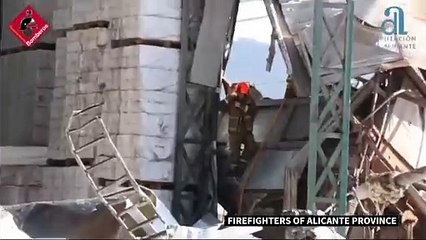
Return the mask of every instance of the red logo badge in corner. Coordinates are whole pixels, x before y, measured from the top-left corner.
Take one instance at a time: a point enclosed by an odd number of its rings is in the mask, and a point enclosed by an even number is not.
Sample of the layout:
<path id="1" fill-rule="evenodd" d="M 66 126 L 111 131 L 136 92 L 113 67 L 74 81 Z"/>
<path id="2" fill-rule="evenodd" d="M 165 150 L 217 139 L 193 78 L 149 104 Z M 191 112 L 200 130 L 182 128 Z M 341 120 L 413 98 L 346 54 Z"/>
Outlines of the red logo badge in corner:
<path id="1" fill-rule="evenodd" d="M 35 43 L 46 33 L 49 28 L 49 26 L 46 22 L 31 6 L 27 6 L 11 23 L 9 26 L 10 31 L 22 42 L 25 46 L 30 47 Z"/>

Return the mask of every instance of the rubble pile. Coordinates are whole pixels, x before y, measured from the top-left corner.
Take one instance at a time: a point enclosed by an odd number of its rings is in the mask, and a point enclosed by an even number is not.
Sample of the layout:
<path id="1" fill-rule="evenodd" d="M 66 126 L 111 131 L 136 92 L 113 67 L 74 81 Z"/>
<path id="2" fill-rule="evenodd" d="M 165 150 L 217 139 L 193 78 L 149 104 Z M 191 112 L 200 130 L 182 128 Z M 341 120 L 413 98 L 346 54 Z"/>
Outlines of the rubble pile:
<path id="1" fill-rule="evenodd" d="M 32 239 L 28 235 L 21 230 L 14 221 L 14 217 L 19 220 L 20 224 L 24 230 L 28 232 L 36 238 L 74 238 L 78 239 L 83 238 L 116 238 L 118 233 L 118 238 L 129 238 L 124 229 L 120 227 L 118 222 L 114 221 L 109 212 L 97 198 L 91 199 L 82 199 L 71 201 L 70 200 L 53 202 L 35 202 L 27 204 L 15 205 L 9 205 L 7 208 L 10 212 L 0 206 L 0 239 Z M 259 239 L 253 236 L 253 233 L 260 231 L 263 227 L 223 227 L 223 224 L 213 216 L 207 215 L 192 226 L 183 226 L 179 225 L 165 205 L 158 199 L 156 203 L 156 209 L 165 220 L 167 230 L 169 239 L 195 239 L 199 238 L 206 239 Z"/>
<path id="2" fill-rule="evenodd" d="M 14 220 L 13 215 L 0 206 L 0 239 L 32 239 L 28 235 L 19 229 Z"/>

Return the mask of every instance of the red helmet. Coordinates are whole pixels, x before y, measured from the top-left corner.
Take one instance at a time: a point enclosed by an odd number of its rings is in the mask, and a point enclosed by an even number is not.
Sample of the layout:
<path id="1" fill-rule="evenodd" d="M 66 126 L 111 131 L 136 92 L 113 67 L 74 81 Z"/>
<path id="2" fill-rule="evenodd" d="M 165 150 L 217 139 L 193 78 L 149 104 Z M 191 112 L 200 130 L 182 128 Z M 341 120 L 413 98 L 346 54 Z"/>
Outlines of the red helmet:
<path id="1" fill-rule="evenodd" d="M 240 82 L 242 83 L 238 83 L 237 88 L 237 92 L 244 95 L 248 95 L 250 90 L 250 84 L 247 82 Z"/>

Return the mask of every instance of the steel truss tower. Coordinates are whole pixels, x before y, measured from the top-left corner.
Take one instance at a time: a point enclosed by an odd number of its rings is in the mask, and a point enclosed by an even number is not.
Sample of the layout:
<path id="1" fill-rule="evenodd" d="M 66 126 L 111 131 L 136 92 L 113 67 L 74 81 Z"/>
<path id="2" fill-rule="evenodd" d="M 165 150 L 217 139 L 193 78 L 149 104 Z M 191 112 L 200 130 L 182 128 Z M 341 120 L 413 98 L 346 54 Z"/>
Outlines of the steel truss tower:
<path id="1" fill-rule="evenodd" d="M 346 200 L 349 172 L 348 168 L 349 162 L 349 140 L 351 112 L 350 108 L 352 55 L 354 31 L 354 0 L 349 0 L 345 3 L 327 3 L 322 0 L 315 0 L 314 8 L 313 35 L 313 45 L 311 91 L 310 116 L 309 150 L 308 173 L 308 194 L 307 209 L 316 209 L 319 203 L 337 204 L 337 214 L 342 214 L 346 212 L 347 205 Z M 322 74 L 325 69 L 322 57 L 328 48 L 333 48 L 341 59 L 342 70 L 335 73 L 341 75 L 338 82 L 327 85 L 324 83 Z M 337 35 L 338 29 L 331 29 L 327 21 L 324 11 L 326 8 L 342 9 L 345 17 L 345 22 L 339 23 L 337 28 L 343 27 L 345 32 L 344 47 L 343 53 L 339 50 L 335 34 Z M 335 141 L 337 145 L 331 154 L 326 154 L 323 143 L 328 140 Z M 333 196 L 325 196 L 324 192 L 320 192 L 320 188 L 327 185 L 332 187 Z M 336 174 L 331 171 L 337 167 L 340 173 Z M 323 42 L 324 39 L 329 39 L 329 42 Z"/>
<path id="2" fill-rule="evenodd" d="M 206 4 L 204 0 L 182 0 L 181 44 L 180 71 L 178 106 L 178 120 L 175 161 L 174 184 L 172 207 L 172 213 L 180 224 L 191 225 L 207 213 L 217 214 L 217 184 L 216 147 L 217 121 L 219 98 L 219 88 L 221 69 L 217 68 L 217 76 L 213 84 L 207 85 L 194 82 L 190 75 L 194 60 L 194 56 L 197 49 L 197 40 L 200 36 L 200 26 L 205 19 Z M 231 16 L 222 20 L 226 24 L 227 32 L 223 34 L 223 39 L 218 40 L 211 39 L 210 43 L 215 44 L 225 42 L 227 46 L 221 59 L 217 58 L 223 71 L 227 62 L 234 31 L 239 1 L 235 0 L 232 3 Z M 212 24 L 211 31 L 217 31 L 218 25 Z"/>

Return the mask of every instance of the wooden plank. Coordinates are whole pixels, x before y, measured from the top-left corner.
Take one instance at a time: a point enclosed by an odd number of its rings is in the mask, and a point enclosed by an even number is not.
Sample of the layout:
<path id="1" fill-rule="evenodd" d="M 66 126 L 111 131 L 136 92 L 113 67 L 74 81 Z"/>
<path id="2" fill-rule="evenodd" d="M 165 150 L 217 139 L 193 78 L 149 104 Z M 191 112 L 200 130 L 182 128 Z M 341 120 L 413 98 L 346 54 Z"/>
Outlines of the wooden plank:
<path id="1" fill-rule="evenodd" d="M 200 28 L 200 30 L 197 42 L 197 47 L 194 54 L 193 67 L 192 65 L 190 81 L 202 85 L 217 88 L 219 83 L 218 79 L 226 41 L 226 35 L 231 17 L 233 7 L 235 3 L 235 0 L 217 0 L 213 1 L 205 1 L 205 7 L 203 19 Z"/>

